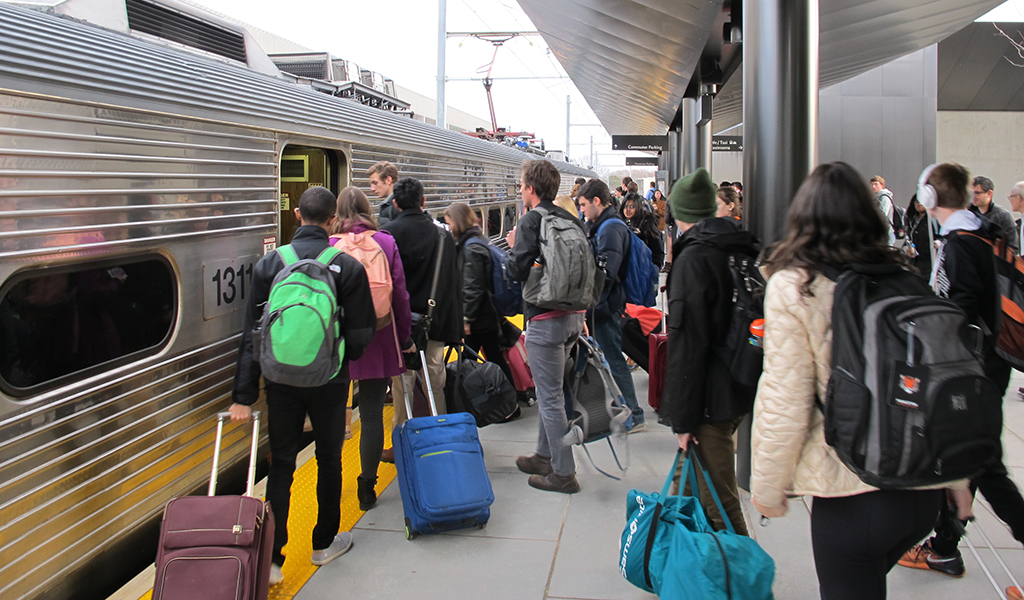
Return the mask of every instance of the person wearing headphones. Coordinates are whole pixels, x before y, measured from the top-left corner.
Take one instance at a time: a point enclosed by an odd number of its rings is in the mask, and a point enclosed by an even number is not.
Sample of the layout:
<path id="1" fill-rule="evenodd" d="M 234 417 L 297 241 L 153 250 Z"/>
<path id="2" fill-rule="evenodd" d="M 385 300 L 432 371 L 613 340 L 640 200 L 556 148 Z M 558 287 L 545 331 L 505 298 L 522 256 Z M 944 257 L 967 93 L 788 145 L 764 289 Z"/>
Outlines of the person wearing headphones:
<path id="1" fill-rule="evenodd" d="M 930 282 L 937 295 L 950 300 L 965 312 L 969 320 L 986 332 L 983 363 L 985 374 L 997 386 L 1000 402 L 1009 382 L 1011 366 L 995 352 L 999 325 L 999 292 L 991 243 L 999 234 L 998 227 L 969 210 L 968 184 L 969 176 L 967 169 L 955 163 L 944 163 L 928 167 L 919 178 L 917 199 L 941 225 L 940 232 L 944 239 L 937 251 Z M 965 568 L 958 546 L 967 521 L 958 521 L 964 514 L 955 514 L 954 510 L 944 505 L 932 538 L 906 552 L 898 564 L 907 567 L 931 570 L 955 577 L 964 576 Z M 1024 499 L 1010 478 L 1000 456 L 979 476 L 970 481 L 971 492 L 980 490 L 991 505 L 997 516 L 1007 524 L 1018 541 L 1024 543 Z M 1007 597 L 1021 598 L 1019 590 L 1007 589 Z"/>

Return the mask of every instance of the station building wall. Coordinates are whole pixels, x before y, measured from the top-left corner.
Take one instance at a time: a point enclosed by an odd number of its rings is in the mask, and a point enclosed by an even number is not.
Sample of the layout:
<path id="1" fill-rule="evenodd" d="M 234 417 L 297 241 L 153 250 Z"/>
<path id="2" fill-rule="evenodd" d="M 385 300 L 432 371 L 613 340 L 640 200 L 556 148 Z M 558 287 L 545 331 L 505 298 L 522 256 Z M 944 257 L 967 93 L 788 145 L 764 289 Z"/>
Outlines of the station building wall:
<path id="1" fill-rule="evenodd" d="M 1024 180 L 1024 113 L 1005 111 L 938 111 L 937 160 L 956 162 L 968 168 L 972 176 L 983 175 L 993 180 L 995 191 L 993 199 L 1006 209 L 1010 208 L 1007 198 L 1010 189 L 1016 182 Z"/>

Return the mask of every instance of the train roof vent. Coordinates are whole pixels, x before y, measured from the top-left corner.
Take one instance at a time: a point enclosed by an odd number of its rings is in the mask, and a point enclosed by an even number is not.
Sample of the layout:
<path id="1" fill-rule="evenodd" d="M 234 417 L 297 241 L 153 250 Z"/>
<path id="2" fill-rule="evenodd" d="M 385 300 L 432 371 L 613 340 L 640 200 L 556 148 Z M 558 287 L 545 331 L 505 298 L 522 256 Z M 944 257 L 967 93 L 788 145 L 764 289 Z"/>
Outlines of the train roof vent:
<path id="1" fill-rule="evenodd" d="M 237 32 L 146 0 L 126 0 L 128 22 L 130 29 L 174 42 L 247 64 L 245 36 Z"/>
<path id="2" fill-rule="evenodd" d="M 300 77 L 328 81 L 332 80 L 331 65 L 331 58 L 329 53 L 282 53 L 269 55 L 274 64 L 282 71 Z"/>

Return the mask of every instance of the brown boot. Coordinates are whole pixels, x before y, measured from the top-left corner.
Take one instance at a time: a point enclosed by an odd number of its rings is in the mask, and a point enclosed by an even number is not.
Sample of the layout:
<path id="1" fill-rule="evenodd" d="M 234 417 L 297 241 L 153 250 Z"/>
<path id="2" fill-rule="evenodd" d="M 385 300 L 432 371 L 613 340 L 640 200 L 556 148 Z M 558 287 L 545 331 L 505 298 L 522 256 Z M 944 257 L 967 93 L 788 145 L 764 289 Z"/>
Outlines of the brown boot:
<path id="1" fill-rule="evenodd" d="M 524 473 L 544 476 L 552 473 L 551 461 L 550 457 L 545 457 L 535 454 L 527 456 L 519 456 L 516 460 L 516 466 Z"/>
<path id="2" fill-rule="evenodd" d="M 573 494 L 579 492 L 581 488 L 578 483 L 575 475 L 561 476 L 557 475 L 552 472 L 545 476 L 537 475 L 531 475 L 528 481 L 529 485 L 537 489 L 568 494 Z"/>
<path id="3" fill-rule="evenodd" d="M 394 455 L 394 451 L 393 447 L 391 448 L 387 448 L 382 451 L 381 462 L 392 464 L 395 462 Z"/>

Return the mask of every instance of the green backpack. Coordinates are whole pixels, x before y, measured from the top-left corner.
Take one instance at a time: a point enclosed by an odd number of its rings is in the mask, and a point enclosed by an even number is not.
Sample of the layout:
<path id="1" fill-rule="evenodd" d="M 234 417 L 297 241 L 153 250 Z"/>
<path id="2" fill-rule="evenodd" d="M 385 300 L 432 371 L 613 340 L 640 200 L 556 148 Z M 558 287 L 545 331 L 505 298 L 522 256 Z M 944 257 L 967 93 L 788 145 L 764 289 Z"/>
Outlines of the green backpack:
<path id="1" fill-rule="evenodd" d="M 315 259 L 300 259 L 289 244 L 276 250 L 286 266 L 274 277 L 256 341 L 258 360 L 265 378 L 271 382 L 299 387 L 318 387 L 324 385 L 340 371 L 344 353 L 344 340 L 340 336 L 339 313 L 334 276 L 328 265 L 341 251 L 329 246 Z"/>

